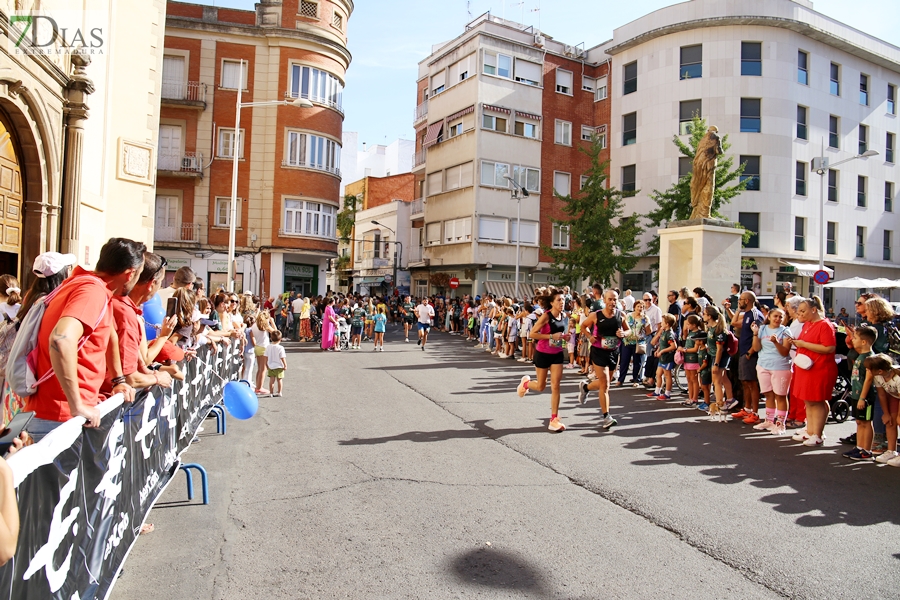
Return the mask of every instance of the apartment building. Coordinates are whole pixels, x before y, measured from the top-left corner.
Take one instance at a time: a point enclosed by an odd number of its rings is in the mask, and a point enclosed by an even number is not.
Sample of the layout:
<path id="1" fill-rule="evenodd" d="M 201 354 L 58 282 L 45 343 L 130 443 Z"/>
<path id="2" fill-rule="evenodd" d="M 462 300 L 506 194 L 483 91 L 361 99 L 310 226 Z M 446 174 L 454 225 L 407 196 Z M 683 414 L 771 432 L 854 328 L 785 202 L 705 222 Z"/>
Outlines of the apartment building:
<path id="1" fill-rule="evenodd" d="M 180 266 L 189 265 L 206 281 L 209 290 L 227 284 L 227 252 L 231 213 L 233 157 L 238 156 L 235 289 L 271 295 L 292 289 L 304 294 L 324 294 L 326 263 L 337 255 L 335 218 L 340 206 L 342 111 L 342 93 L 350 56 L 346 46 L 348 21 L 353 9 L 353 0 L 262 0 L 250 11 L 168 1 L 162 80 L 162 107 L 160 121 L 154 239 L 158 251 L 168 259 L 169 277 Z M 242 109 L 240 132 L 234 131 L 238 87 L 242 103 L 255 103 Z M 313 109 L 274 103 L 298 98 L 311 101 Z"/>
<path id="2" fill-rule="evenodd" d="M 534 29 L 486 13 L 468 24 L 464 33 L 437 48 L 420 63 L 415 116 L 416 152 L 413 162 L 417 198 L 411 206 L 410 272 L 413 295 L 447 292 L 455 295 L 493 293 L 515 294 L 516 246 L 519 242 L 520 296 L 551 280 L 553 274 L 540 246 L 568 247 L 568 233 L 551 224 L 550 217 L 560 217 L 562 203 L 553 197 L 554 186 L 563 193 L 576 192 L 590 161 L 579 150 L 593 134 L 606 136 L 609 112 L 607 58 L 591 62 L 581 46 L 566 45 Z M 430 282 L 434 272 L 459 279 L 457 290 L 441 290 Z M 516 200 L 512 196 L 513 187 L 508 178 L 515 180 L 529 195 Z"/>
<path id="3" fill-rule="evenodd" d="M 900 85 L 900 49 L 814 11 L 808 0 L 733 1 L 692 0 L 663 8 L 614 30 L 614 39 L 588 51 L 589 61 L 609 58 L 616 83 L 609 88 L 612 105 L 610 135 L 612 183 L 618 187 L 640 191 L 627 205 L 642 214 L 655 207 L 648 195 L 654 190 L 666 190 L 691 168 L 689 160 L 681 157 L 672 142 L 673 135 L 687 136 L 691 115 L 697 112 L 728 137 L 735 163 L 746 162 L 747 190 L 722 209 L 726 217 L 755 232 L 743 250 L 742 284 L 758 293 L 771 294 L 786 280 L 805 293 L 811 291 L 813 274 L 818 267 L 820 241 L 824 237 L 826 265 L 836 280 L 852 277 L 900 279 L 900 257 L 897 250 L 900 222 L 895 209 L 900 180 L 896 162 L 898 126 L 897 90 Z M 623 279 L 622 286 L 649 290 L 655 278 L 649 257 Z M 826 290 L 826 306 L 851 308 L 855 290 Z M 814 157 L 826 156 L 833 166 L 819 175 L 812 167 Z M 834 165 L 869 150 L 879 155 Z M 820 198 L 824 198 L 824 222 L 820 218 Z"/>

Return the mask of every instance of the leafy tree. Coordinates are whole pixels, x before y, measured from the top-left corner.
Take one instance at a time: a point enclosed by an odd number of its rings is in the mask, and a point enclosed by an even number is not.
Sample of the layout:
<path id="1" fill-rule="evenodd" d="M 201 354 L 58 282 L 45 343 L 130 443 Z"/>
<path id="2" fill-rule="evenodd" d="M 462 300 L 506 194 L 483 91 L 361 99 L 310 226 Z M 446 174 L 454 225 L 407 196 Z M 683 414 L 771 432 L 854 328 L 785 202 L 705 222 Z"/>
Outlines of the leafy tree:
<path id="1" fill-rule="evenodd" d="M 553 219 L 555 223 L 569 228 L 570 250 L 556 249 L 544 246 L 543 250 L 552 260 L 555 280 L 568 282 L 586 280 L 608 285 L 618 273 L 630 271 L 637 263 L 641 256 L 638 252 L 639 237 L 643 231 L 638 214 L 624 215 L 624 198 L 632 196 L 637 192 L 623 192 L 613 187 L 607 187 L 607 177 L 608 162 L 600 162 L 601 146 L 597 137 L 593 136 L 591 146 L 581 149 L 591 159 L 591 167 L 586 173 L 587 179 L 581 190 L 574 195 L 562 196 L 554 192 L 555 197 L 562 201 L 567 219 Z"/>
<path id="2" fill-rule="evenodd" d="M 354 195 L 348 194 L 344 196 L 343 206 L 343 210 L 337 214 L 336 221 L 336 227 L 340 240 L 344 243 L 349 243 L 355 223 L 355 218 L 359 199 Z"/>
<path id="3" fill-rule="evenodd" d="M 677 180 L 673 186 L 662 192 L 655 190 L 649 196 L 657 204 L 657 208 L 646 214 L 651 229 L 655 230 L 669 222 L 689 219 L 693 209 L 691 205 L 691 187 L 692 172 Z M 722 148 L 726 153 L 719 157 L 716 169 L 713 199 L 711 205 L 711 218 L 725 218 L 718 212 L 720 207 L 745 190 L 748 180 L 739 181 L 746 165 L 742 164 L 732 170 L 734 158 L 726 154 L 730 146 L 727 134 L 722 139 Z M 707 121 L 695 115 L 692 120 L 690 138 L 686 145 L 677 135 L 673 137 L 673 142 L 678 148 L 681 154 L 693 161 L 697 147 L 708 130 Z M 660 248 L 659 236 L 655 235 L 644 254 L 645 256 L 658 255 Z M 750 231 L 744 237 L 745 242 L 749 239 Z"/>

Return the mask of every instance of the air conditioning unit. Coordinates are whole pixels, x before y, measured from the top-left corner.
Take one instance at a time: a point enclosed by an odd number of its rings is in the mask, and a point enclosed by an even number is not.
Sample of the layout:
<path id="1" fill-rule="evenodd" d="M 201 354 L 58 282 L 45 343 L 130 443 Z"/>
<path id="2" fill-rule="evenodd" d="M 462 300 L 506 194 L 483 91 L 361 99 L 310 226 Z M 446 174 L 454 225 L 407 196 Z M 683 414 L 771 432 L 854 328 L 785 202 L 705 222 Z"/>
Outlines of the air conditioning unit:
<path id="1" fill-rule="evenodd" d="M 564 50 L 565 55 L 568 56 L 574 56 L 576 51 L 575 47 L 569 45 L 565 45 Z"/>
<path id="2" fill-rule="evenodd" d="M 582 58 L 585 54 L 585 52 L 583 48 L 578 48 L 576 47 L 574 53 L 575 51 L 575 57 L 578 58 Z"/>
<path id="3" fill-rule="evenodd" d="M 534 45 L 538 47 L 543 47 L 545 43 L 545 39 L 543 35 L 537 33 L 534 37 Z"/>

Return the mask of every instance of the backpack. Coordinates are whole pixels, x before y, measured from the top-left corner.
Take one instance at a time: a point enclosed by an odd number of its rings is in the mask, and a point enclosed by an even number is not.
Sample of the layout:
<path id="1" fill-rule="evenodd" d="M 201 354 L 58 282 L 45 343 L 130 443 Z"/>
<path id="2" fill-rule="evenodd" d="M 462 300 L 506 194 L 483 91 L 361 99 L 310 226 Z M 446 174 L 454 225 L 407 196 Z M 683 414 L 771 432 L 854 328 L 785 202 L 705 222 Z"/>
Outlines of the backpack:
<path id="1" fill-rule="evenodd" d="M 70 279 L 40 300 L 35 302 L 25 316 L 19 323 L 18 332 L 9 354 L 6 372 L 6 378 L 13 392 L 23 398 L 33 395 L 37 391 L 37 387 L 55 375 L 52 366 L 43 376 L 37 377 L 37 354 L 38 337 L 44 314 L 48 305 L 66 285 Z M 79 352 L 87 341 L 90 334 L 85 334 L 80 339 L 77 347 Z M 103 319 L 108 307 L 108 302 L 104 307 L 93 329 L 97 327 Z"/>
<path id="2" fill-rule="evenodd" d="M 885 333 L 888 340 L 888 351 L 891 353 L 900 355 L 900 329 L 898 319 L 894 319 L 885 323 Z"/>
<path id="3" fill-rule="evenodd" d="M 6 367 L 12 346 L 17 336 L 18 321 L 4 318 L 3 323 L 0 327 L 0 378 L 5 373 Z"/>
<path id="4" fill-rule="evenodd" d="M 726 330 L 726 350 L 729 356 L 735 356 L 738 352 L 738 339 L 731 330 Z"/>

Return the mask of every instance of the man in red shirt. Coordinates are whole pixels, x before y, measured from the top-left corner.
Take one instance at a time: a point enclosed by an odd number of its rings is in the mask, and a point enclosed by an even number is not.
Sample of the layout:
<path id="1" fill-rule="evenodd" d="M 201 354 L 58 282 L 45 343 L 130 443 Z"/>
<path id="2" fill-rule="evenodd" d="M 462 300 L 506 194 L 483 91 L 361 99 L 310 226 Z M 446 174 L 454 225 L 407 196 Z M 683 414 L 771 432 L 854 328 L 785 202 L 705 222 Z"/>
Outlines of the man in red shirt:
<path id="1" fill-rule="evenodd" d="M 45 311 L 38 335 L 36 374 L 39 378 L 52 369 L 55 375 L 39 386 L 35 394 L 28 398 L 25 410 L 36 412 L 27 430 L 36 441 L 73 416 L 85 417 L 85 427 L 97 427 L 100 422 L 100 413 L 95 407 L 101 400 L 99 392 L 108 370 L 113 384 L 112 393 L 123 393 L 128 403 L 134 399 L 134 389 L 126 383 L 119 356 L 118 337 L 112 327 L 113 317 L 108 305 L 113 295 L 127 295 L 141 274 L 145 244 L 122 238 L 112 238 L 102 247 L 94 273 L 77 266 Z M 79 349 L 83 335 L 87 339 Z"/>

